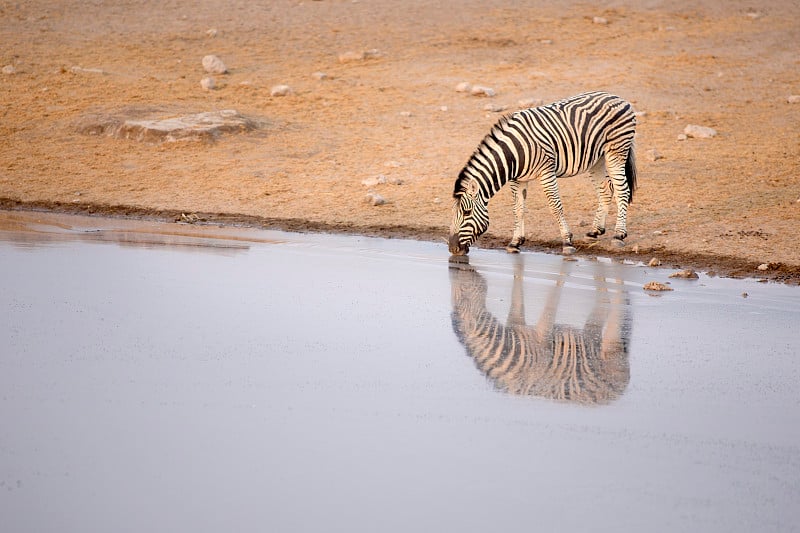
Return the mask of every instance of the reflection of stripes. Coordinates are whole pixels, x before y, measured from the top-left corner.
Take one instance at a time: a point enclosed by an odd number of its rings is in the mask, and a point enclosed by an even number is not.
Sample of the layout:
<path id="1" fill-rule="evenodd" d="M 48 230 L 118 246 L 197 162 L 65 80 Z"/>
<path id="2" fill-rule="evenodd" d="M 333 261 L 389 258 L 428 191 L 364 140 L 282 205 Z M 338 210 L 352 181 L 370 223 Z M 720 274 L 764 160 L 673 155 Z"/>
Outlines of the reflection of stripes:
<path id="1" fill-rule="evenodd" d="M 629 372 L 627 348 L 629 331 L 626 317 L 608 318 L 615 310 L 623 312 L 620 307 L 597 304 L 582 328 L 552 322 L 556 308 L 558 286 L 554 297 L 549 299 L 540 321 L 534 325 L 526 325 L 519 309 L 514 318 L 513 307 L 523 305 L 512 300 L 512 313 L 508 324 L 501 323 L 486 309 L 486 282 L 480 274 L 469 269 L 451 269 L 453 296 L 451 319 L 454 331 L 479 370 L 499 389 L 514 394 L 536 396 L 582 403 L 602 404 L 612 401 L 621 395 L 629 382 Z"/>
<path id="2" fill-rule="evenodd" d="M 550 208 L 559 220 L 565 244 L 571 242 L 571 237 L 563 219 L 563 210 L 555 179 L 592 170 L 599 198 L 607 211 L 612 192 L 616 192 L 618 209 L 617 238 L 624 239 L 626 235 L 626 213 L 636 185 L 635 161 L 632 147 L 636 121 L 630 104 L 617 96 L 601 92 L 593 92 L 580 95 L 548 105 L 519 111 L 501 119 L 483 140 L 459 175 L 454 186 L 454 198 L 459 201 L 465 196 L 476 196 L 477 191 L 485 204 L 507 183 L 523 182 L 529 179 L 538 179 L 544 189 Z M 470 244 L 464 225 L 485 229 L 489 221 L 470 222 L 471 213 L 458 213 L 459 217 L 454 229 L 464 234 L 463 244 Z M 601 218 L 596 218 L 593 237 L 605 231 L 605 212 Z M 515 219 L 522 216 L 522 204 L 515 206 Z M 604 158 L 608 177 L 603 172 L 600 159 Z M 515 233 L 515 242 L 525 237 Z"/>

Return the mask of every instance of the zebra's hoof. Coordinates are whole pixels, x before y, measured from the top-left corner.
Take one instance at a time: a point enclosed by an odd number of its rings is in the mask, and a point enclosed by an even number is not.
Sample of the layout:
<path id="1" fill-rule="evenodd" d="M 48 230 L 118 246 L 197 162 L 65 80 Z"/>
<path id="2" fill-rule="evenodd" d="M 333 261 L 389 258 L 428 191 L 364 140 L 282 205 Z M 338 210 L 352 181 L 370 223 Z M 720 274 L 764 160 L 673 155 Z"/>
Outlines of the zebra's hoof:
<path id="1" fill-rule="evenodd" d="M 575 253 L 577 251 L 575 247 L 571 245 L 563 245 L 562 250 L 562 254 L 565 255 L 571 255 Z"/>
<path id="2" fill-rule="evenodd" d="M 509 253 L 520 253 L 520 248 L 518 244 L 517 245 L 513 244 L 508 244 L 505 249 Z"/>
<path id="3" fill-rule="evenodd" d="M 603 230 L 593 230 L 587 233 L 586 236 L 589 240 L 594 241 L 596 241 L 599 237 L 605 233 L 605 232 L 604 228 Z"/>

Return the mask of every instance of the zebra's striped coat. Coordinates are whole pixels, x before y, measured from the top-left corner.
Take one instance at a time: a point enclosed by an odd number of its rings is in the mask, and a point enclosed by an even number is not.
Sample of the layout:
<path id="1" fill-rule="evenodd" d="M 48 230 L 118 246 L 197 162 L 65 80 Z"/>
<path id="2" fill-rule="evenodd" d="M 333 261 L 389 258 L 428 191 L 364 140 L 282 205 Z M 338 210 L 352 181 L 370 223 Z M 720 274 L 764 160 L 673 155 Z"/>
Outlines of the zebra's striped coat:
<path id="1" fill-rule="evenodd" d="M 565 254 L 574 251 L 571 232 L 565 218 L 556 179 L 589 171 L 594 183 L 599 202 L 592 229 L 587 235 L 594 239 L 605 232 L 605 220 L 615 192 L 617 199 L 617 215 L 615 237 L 620 244 L 627 235 L 626 215 L 637 182 L 633 144 L 636 122 L 631 104 L 619 97 L 601 91 L 579 95 L 544 106 L 519 111 L 504 117 L 491 129 L 460 173 L 454 187 L 454 213 L 449 242 L 450 252 L 459 255 L 466 253 L 473 241 L 489 227 L 487 203 L 506 183 L 510 185 L 514 199 L 515 230 L 507 250 L 517 252 L 525 237 L 524 219 L 527 182 L 538 179 L 544 189 L 550 209 L 559 224 Z"/>

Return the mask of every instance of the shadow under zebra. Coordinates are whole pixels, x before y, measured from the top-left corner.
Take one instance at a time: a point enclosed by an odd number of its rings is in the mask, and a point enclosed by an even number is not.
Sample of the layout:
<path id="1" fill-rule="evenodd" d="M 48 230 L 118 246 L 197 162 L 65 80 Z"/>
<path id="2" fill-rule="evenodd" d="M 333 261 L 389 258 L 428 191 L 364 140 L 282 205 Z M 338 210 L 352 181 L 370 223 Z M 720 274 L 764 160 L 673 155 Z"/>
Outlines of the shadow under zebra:
<path id="1" fill-rule="evenodd" d="M 452 325 L 456 335 L 479 370 L 500 390 L 517 395 L 527 395 L 584 404 L 605 404 L 613 401 L 623 394 L 630 380 L 628 353 L 631 326 L 630 307 L 623 282 L 619 279 L 610 284 L 607 275 L 613 265 L 592 262 L 594 285 L 591 308 L 582 327 L 556 322 L 557 314 L 573 262 L 565 261 L 554 285 L 550 288 L 537 321 L 528 325 L 525 318 L 524 277 L 524 255 L 516 256 L 510 307 L 506 323 L 501 322 L 487 308 L 487 283 L 485 277 L 466 261 L 451 263 L 450 272 L 452 299 Z M 568 298 L 567 305 L 575 305 Z"/>

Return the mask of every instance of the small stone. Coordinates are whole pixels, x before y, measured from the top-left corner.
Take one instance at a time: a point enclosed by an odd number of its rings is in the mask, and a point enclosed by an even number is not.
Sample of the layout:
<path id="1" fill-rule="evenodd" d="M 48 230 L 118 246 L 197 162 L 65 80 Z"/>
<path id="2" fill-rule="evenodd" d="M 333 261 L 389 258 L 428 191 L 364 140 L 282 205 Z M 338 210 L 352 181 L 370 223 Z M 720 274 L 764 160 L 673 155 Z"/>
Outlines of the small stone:
<path id="1" fill-rule="evenodd" d="M 494 89 L 488 87 L 478 86 L 473 86 L 469 92 L 474 96 L 480 96 L 493 97 L 497 94 Z"/>
<path id="2" fill-rule="evenodd" d="M 654 148 L 647 151 L 646 154 L 649 160 L 654 162 L 662 158 L 661 154 L 655 149 Z"/>
<path id="3" fill-rule="evenodd" d="M 14 66 L 9 64 L 2 67 L 2 73 L 6 75 L 10 75 L 15 74 L 16 70 Z"/>
<path id="4" fill-rule="evenodd" d="M 762 263 L 764 264 L 761 264 L 756 268 L 760 271 L 766 271 L 770 269 L 770 264 L 766 263 Z"/>
<path id="5" fill-rule="evenodd" d="M 472 87 L 470 83 L 466 82 L 460 82 L 454 89 L 458 92 L 467 92 L 471 91 Z"/>
<path id="6" fill-rule="evenodd" d="M 540 39 L 539 42 L 540 44 L 547 45 L 551 45 L 553 44 L 553 40 L 551 39 Z"/>
<path id="7" fill-rule="evenodd" d="M 373 206 L 378 206 L 383 205 L 387 203 L 385 199 L 380 195 L 376 193 L 370 192 L 365 197 L 366 202 Z"/>
<path id="8" fill-rule="evenodd" d="M 693 269 L 687 269 L 681 271 L 670 274 L 668 278 L 696 279 L 700 278 L 698 275 Z"/>
<path id="9" fill-rule="evenodd" d="M 287 85 L 276 85 L 271 88 L 270 95 L 273 97 L 280 97 L 289 95 L 292 92 L 290 87 Z"/>
<path id="10" fill-rule="evenodd" d="M 398 168 L 402 166 L 402 163 L 401 163 L 397 161 L 386 161 L 384 164 L 384 166 L 394 168 Z"/>
<path id="11" fill-rule="evenodd" d="M 654 257 L 649 261 L 648 266 L 653 267 L 661 266 L 662 262 L 657 258 Z"/>
<path id="12" fill-rule="evenodd" d="M 662 283 L 656 281 L 652 281 L 647 283 L 642 287 L 646 290 L 655 291 L 672 291 L 673 289 Z"/>
<path id="13" fill-rule="evenodd" d="M 711 138 L 717 135 L 717 131 L 712 128 L 703 126 L 688 124 L 684 129 L 683 133 L 688 137 L 697 138 L 702 139 Z"/>
<path id="14" fill-rule="evenodd" d="M 360 52 L 353 51 L 350 51 L 339 54 L 338 59 L 340 63 L 348 63 L 353 62 L 362 61 L 366 59 L 366 53 L 362 51 Z"/>
<path id="15" fill-rule="evenodd" d="M 800 95 L 791 95 L 787 97 L 787 103 L 794 104 L 796 103 L 800 103 Z"/>
<path id="16" fill-rule="evenodd" d="M 484 105 L 484 110 L 492 112 L 501 112 L 505 110 L 506 106 L 498 104 L 491 103 Z"/>
<path id="17" fill-rule="evenodd" d="M 441 203 L 441 199 L 439 197 L 435 197 L 433 200 L 434 205 L 435 204 L 439 204 Z"/>
<path id="18" fill-rule="evenodd" d="M 680 134 L 677 136 L 677 140 L 680 141 L 686 141 L 688 138 L 686 134 Z"/>
<path id="19" fill-rule="evenodd" d="M 740 295 L 744 298 L 748 298 L 748 296 L 749 296 L 747 292 L 744 292 Z"/>
<path id="20" fill-rule="evenodd" d="M 608 24 L 608 20 L 604 17 L 596 16 L 592 19 L 594 24 L 604 25 Z"/>
<path id="21" fill-rule="evenodd" d="M 218 32 L 219 31 L 215 28 L 210 28 L 212 29 L 209 29 L 205 32 L 208 37 L 213 38 L 217 36 Z"/>
<path id="22" fill-rule="evenodd" d="M 383 175 L 378 175 L 377 177 L 369 178 L 362 180 L 361 184 L 368 187 L 372 187 L 376 185 L 383 184 L 387 183 L 387 178 Z"/>
<path id="23" fill-rule="evenodd" d="M 518 100 L 518 106 L 521 108 L 531 108 L 540 106 L 544 103 L 542 99 L 536 98 L 526 98 Z"/>
<path id="24" fill-rule="evenodd" d="M 205 71 L 212 74 L 223 74 L 227 72 L 227 68 L 220 58 L 215 55 L 205 55 L 202 60 L 202 65 Z"/>
<path id="25" fill-rule="evenodd" d="M 210 77 L 206 77 L 202 79 L 201 79 L 200 83 L 201 87 L 205 90 L 211 90 L 215 89 L 215 82 L 214 78 Z"/>
<path id="26" fill-rule="evenodd" d="M 412 113 L 408 111 L 403 111 L 399 113 L 400 116 L 405 117 L 407 118 L 412 116 Z"/>
<path id="27" fill-rule="evenodd" d="M 448 106 L 442 106 L 438 109 L 443 112 L 447 112 L 448 110 Z"/>
<path id="28" fill-rule="evenodd" d="M 325 80 L 329 78 L 329 77 L 326 73 L 317 71 L 319 72 L 314 72 L 312 75 L 313 78 L 319 81 Z"/>

